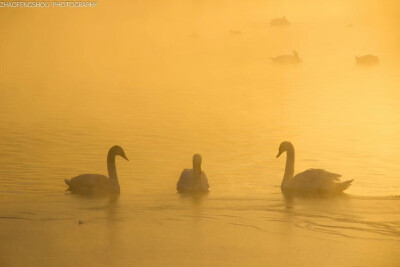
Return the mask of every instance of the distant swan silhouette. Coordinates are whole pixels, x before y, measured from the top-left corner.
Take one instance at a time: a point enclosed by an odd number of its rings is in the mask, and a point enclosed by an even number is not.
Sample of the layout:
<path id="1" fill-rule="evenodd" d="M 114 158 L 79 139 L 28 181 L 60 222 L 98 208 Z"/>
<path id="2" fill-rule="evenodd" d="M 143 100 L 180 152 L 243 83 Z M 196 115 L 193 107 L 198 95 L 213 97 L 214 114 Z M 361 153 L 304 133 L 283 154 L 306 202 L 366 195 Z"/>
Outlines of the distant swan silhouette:
<path id="1" fill-rule="evenodd" d="M 201 169 L 202 158 L 200 154 L 195 154 L 193 157 L 193 169 L 184 169 L 181 174 L 180 178 L 177 184 L 177 188 L 178 192 L 208 192 L 209 186 L 207 178 L 205 173 Z"/>
<path id="2" fill-rule="evenodd" d="M 355 56 L 356 62 L 359 64 L 367 65 L 371 65 L 378 64 L 379 62 L 379 58 L 376 56 L 368 54 L 369 55 L 359 56 Z"/>
<path id="3" fill-rule="evenodd" d="M 291 55 L 282 55 L 277 57 L 271 58 L 270 59 L 277 63 L 281 63 L 286 64 L 288 63 L 292 64 L 301 63 L 302 61 L 297 52 L 298 51 L 293 50 L 293 54 Z"/>
<path id="4" fill-rule="evenodd" d="M 119 146 L 114 146 L 110 148 L 107 157 L 107 163 L 108 173 L 109 177 L 99 174 L 86 174 L 80 175 L 75 177 L 70 180 L 65 179 L 65 183 L 70 187 L 67 190 L 74 194 L 88 195 L 91 194 L 120 194 L 120 187 L 117 176 L 115 160 L 115 156 L 120 156 L 127 160 L 128 160 L 123 149 Z"/>
<path id="5" fill-rule="evenodd" d="M 281 186 L 282 193 L 303 194 L 305 195 L 310 194 L 340 194 L 350 186 L 353 180 L 349 180 L 342 182 L 339 181 L 340 174 L 332 173 L 326 171 L 322 169 L 310 169 L 298 174 L 293 177 L 294 173 L 294 168 L 295 154 L 293 145 L 289 142 L 285 141 L 280 144 L 279 151 L 277 158 L 284 152 L 287 152 L 287 157 L 285 171 Z"/>
<path id="6" fill-rule="evenodd" d="M 288 26 L 290 24 L 288 20 L 287 20 L 285 16 L 281 17 L 283 18 L 275 18 L 270 21 L 270 25 L 273 26 Z"/>
<path id="7" fill-rule="evenodd" d="M 230 33 L 233 35 L 238 35 L 242 34 L 242 31 L 240 30 L 230 30 Z"/>

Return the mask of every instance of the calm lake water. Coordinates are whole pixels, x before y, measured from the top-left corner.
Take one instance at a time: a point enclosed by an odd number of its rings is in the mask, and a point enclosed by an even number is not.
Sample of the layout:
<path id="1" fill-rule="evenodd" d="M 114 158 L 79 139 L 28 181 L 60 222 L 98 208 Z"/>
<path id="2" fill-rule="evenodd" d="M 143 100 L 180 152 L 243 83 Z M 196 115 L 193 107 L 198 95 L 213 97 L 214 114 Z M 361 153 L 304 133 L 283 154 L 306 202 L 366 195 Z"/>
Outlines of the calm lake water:
<path id="1" fill-rule="evenodd" d="M 400 62 L 399 5 L 390 1 L 339 1 L 323 4 L 316 1 L 252 1 L 232 4 L 227 1 L 179 1 L 161 4 L 156 1 L 138 3 L 102 1 L 97 9 L 0 9 L 2 66 L 0 79 L 0 266 L 292 266 L 398 266 L 400 243 Z M 296 148 L 295 173 L 314 167 L 343 174 L 343 179 L 355 179 L 346 196 L 334 199 L 285 199 L 279 191 L 286 157 L 275 159 L 280 142 L 290 140 Z M 130 160 L 116 159 L 122 195 L 117 199 L 85 198 L 70 195 L 63 180 L 84 173 L 107 173 L 106 156 L 108 149 L 115 144 L 122 146 Z M 181 196 L 176 193 L 176 183 L 183 168 L 190 168 L 193 153 L 203 155 L 203 169 L 208 176 L 211 190 L 207 196 Z M 268 57 L 291 53 L 295 48 L 304 62 L 297 65 L 274 65 Z M 373 66 L 356 65 L 354 55 L 373 54 L 380 56 L 380 64 Z M 292 25 L 278 28 L 269 26 L 270 18 L 286 15 Z"/>

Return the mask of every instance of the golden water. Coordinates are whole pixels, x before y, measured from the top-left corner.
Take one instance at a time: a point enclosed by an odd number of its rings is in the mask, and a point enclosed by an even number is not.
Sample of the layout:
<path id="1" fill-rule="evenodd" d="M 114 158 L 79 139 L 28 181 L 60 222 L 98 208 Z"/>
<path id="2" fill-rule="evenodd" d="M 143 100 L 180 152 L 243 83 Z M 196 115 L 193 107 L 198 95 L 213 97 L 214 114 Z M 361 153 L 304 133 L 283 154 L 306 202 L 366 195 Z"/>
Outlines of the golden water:
<path id="1" fill-rule="evenodd" d="M 0 77 L 0 266 L 96 266 L 100 265 L 137 266 L 268 266 L 395 266 L 399 263 L 400 233 L 400 51 L 400 5 L 394 1 L 250 1 L 240 3 L 225 1 L 123 2 L 101 1 L 96 9 L 1 9 Z M 343 179 L 355 179 L 346 197 L 337 199 L 283 199 L 279 188 L 284 169 L 284 158 L 275 159 L 280 142 L 290 140 L 296 148 L 296 173 L 309 168 L 323 168 L 343 175 Z M 106 152 L 114 144 L 122 145 L 130 161 L 116 160 L 122 195 L 117 200 L 80 198 L 69 194 L 63 180 L 84 173 L 106 173 Z M 210 195 L 202 197 L 180 197 L 175 188 L 181 169 L 191 167 L 191 156 L 200 152 L 211 187 Z M 290 53 L 295 48 L 304 62 L 294 66 L 272 64 L 269 57 Z M 356 65 L 354 56 L 370 53 L 379 56 L 381 64 L 369 67 Z M 279 28 L 269 27 L 269 19 L 284 15 L 292 22 L 289 27 Z M 242 34 L 231 34 L 232 29 Z"/>

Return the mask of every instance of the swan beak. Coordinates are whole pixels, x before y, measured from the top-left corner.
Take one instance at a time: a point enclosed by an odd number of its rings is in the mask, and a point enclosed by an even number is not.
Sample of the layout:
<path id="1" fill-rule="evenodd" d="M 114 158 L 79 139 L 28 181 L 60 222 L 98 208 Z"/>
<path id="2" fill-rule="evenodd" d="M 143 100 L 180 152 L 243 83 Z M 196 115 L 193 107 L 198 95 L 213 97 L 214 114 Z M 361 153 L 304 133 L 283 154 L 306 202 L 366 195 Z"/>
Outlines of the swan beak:
<path id="1" fill-rule="evenodd" d="M 277 155 L 276 158 L 280 158 L 279 157 L 283 152 L 280 151 Z"/>
<path id="2" fill-rule="evenodd" d="M 129 161 L 129 160 L 125 154 L 122 154 L 121 157 L 122 157 L 126 160 Z"/>

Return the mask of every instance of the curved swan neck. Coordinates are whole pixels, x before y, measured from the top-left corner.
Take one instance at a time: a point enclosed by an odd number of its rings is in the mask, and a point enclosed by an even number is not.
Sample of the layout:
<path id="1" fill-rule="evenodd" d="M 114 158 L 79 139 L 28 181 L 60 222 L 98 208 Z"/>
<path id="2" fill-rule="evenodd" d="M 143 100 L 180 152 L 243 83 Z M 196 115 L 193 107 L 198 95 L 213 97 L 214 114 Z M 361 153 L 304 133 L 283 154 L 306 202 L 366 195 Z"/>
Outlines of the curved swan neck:
<path id="1" fill-rule="evenodd" d="M 107 156 L 107 163 L 108 173 L 110 181 L 111 182 L 116 182 L 118 185 L 118 180 L 116 168 L 115 159 L 115 154 L 110 151 Z"/>
<path id="2" fill-rule="evenodd" d="M 287 158 L 286 162 L 285 171 L 281 186 L 285 185 L 287 183 L 293 178 L 294 174 L 294 170 L 295 154 L 293 146 L 287 150 Z"/>

